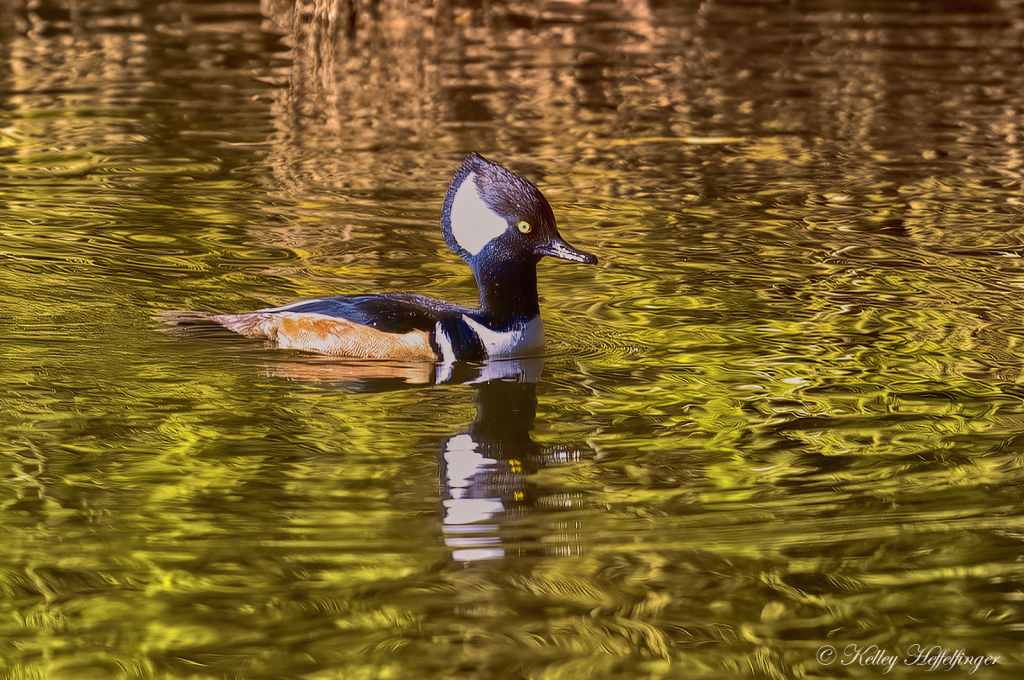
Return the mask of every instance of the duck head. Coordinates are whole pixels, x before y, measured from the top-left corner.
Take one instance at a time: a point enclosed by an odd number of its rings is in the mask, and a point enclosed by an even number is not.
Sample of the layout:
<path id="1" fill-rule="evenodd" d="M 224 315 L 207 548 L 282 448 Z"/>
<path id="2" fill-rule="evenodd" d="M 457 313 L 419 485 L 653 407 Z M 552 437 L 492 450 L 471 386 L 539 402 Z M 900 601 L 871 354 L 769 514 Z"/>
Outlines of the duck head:
<path id="1" fill-rule="evenodd" d="M 472 152 L 455 173 L 444 200 L 441 220 L 444 237 L 451 251 L 470 264 L 480 281 L 479 270 L 483 263 L 512 265 L 518 262 L 534 265 L 545 255 L 579 263 L 596 264 L 597 258 L 570 245 L 560 236 L 551 207 L 536 186 L 513 172 Z"/>

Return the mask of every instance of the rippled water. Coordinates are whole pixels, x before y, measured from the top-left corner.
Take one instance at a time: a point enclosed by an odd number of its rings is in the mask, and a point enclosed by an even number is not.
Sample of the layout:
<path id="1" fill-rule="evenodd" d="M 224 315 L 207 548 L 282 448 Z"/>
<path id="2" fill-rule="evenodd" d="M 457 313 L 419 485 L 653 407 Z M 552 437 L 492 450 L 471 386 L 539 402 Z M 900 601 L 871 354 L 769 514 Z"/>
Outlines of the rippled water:
<path id="1" fill-rule="evenodd" d="M 223 3 L 55 0 L 0 7 L 0 536 L 0 678 L 460 678 L 923 677 L 930 667 L 962 677 L 1018 677 L 1024 664 L 1024 322 L 1024 94 L 1024 7 L 1012 2 L 701 2 L 378 3 L 376 10 L 325 15 L 314 0 Z M 545 360 L 462 368 L 451 384 L 431 386 L 433 367 L 345 362 L 267 349 L 242 339 L 170 337 L 152 317 L 170 309 L 241 311 L 331 293 L 406 289 L 467 303 L 476 295 L 467 267 L 448 253 L 436 223 L 449 175 L 471 149 L 514 167 L 543 188 L 569 241 L 601 257 L 599 268 L 544 262 L 540 280 L 549 347 Z"/>

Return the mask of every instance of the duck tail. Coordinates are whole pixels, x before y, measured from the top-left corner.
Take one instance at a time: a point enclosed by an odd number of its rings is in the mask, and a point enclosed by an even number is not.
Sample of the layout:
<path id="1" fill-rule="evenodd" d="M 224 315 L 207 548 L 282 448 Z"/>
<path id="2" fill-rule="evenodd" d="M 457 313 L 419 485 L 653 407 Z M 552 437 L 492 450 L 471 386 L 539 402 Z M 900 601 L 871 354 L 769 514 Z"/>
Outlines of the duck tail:
<path id="1" fill-rule="evenodd" d="M 227 335 L 232 333 L 250 337 L 269 337 L 272 329 L 265 318 L 265 314 L 255 313 L 231 315 L 223 315 L 191 311 L 168 311 L 155 314 L 154 319 L 166 326 L 162 331 L 168 334 L 179 336 L 206 336 Z"/>
<path id="2" fill-rule="evenodd" d="M 208 319 L 237 334 L 251 338 L 259 338 L 276 339 L 280 320 L 279 315 L 262 312 L 250 312 L 252 313 L 211 315 Z"/>

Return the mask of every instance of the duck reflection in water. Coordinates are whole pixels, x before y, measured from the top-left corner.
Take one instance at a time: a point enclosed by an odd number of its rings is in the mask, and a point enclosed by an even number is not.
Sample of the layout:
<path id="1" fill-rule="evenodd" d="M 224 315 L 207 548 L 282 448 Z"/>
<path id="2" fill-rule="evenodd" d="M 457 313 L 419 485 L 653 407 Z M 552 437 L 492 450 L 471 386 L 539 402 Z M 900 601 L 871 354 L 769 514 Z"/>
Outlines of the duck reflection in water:
<path id="1" fill-rule="evenodd" d="M 505 378 L 475 383 L 477 416 L 467 432 L 450 437 L 443 446 L 440 464 L 444 488 L 442 494 L 444 538 L 454 560 L 460 562 L 501 558 L 506 555 L 496 519 L 525 512 L 527 505 L 525 476 L 537 471 L 540 463 L 541 448 L 531 437 L 537 406 L 536 388 L 543 364 L 542 358 L 502 362 Z"/>
<path id="2" fill-rule="evenodd" d="M 534 551 L 530 544 L 543 539 L 526 530 L 520 536 L 514 527 L 522 527 L 539 506 L 552 505 L 553 498 L 538 493 L 528 478 L 544 467 L 580 460 L 583 450 L 567 446 L 542 447 L 532 437 L 538 403 L 537 388 L 544 366 L 544 357 L 489 361 L 482 364 L 456 364 L 445 371 L 443 381 L 430 364 L 424 366 L 362 362 L 343 363 L 306 357 L 299 361 L 284 361 L 267 366 L 268 372 L 278 377 L 295 380 L 342 383 L 366 393 L 413 387 L 425 383 L 439 385 L 468 384 L 475 390 L 476 417 L 466 431 L 448 437 L 439 447 L 439 471 L 442 488 L 440 509 L 444 542 L 457 564 L 525 555 Z M 563 541 L 554 548 L 565 554 L 573 551 Z M 542 547 L 548 553 L 553 546 L 546 541 Z"/>

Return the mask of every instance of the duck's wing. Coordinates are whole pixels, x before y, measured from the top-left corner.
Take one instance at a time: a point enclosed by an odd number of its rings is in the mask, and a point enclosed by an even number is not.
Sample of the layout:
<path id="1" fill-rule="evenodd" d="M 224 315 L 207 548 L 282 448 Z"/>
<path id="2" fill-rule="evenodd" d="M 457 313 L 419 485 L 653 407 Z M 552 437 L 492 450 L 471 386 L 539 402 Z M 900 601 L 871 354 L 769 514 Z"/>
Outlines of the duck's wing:
<path id="1" fill-rule="evenodd" d="M 388 293 L 372 295 L 351 295 L 301 301 L 278 307 L 258 310 L 253 313 L 278 314 L 315 314 L 343 320 L 362 325 L 387 333 L 403 333 L 432 330 L 439 321 L 471 313 L 470 309 L 454 304 L 410 293 Z"/>

